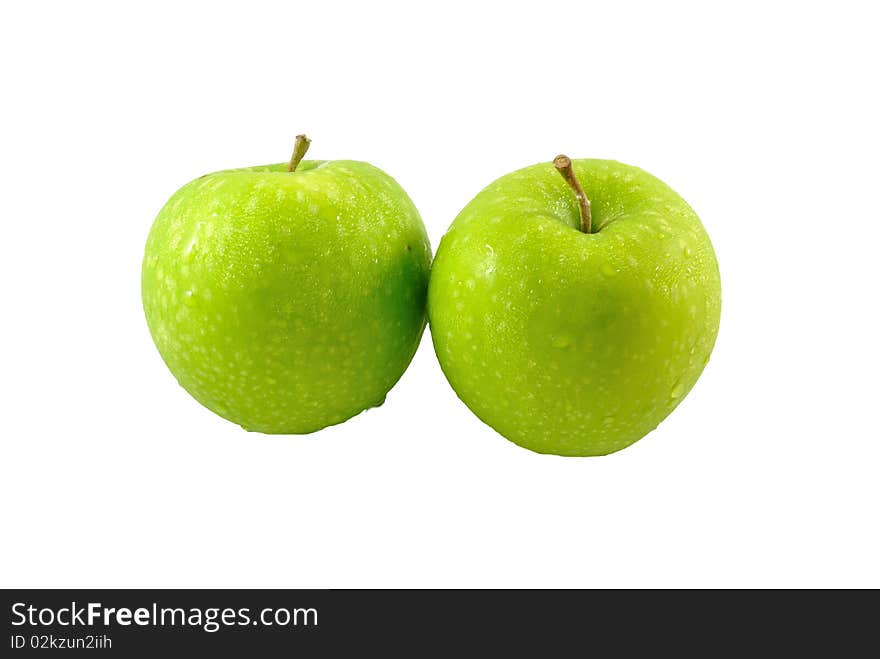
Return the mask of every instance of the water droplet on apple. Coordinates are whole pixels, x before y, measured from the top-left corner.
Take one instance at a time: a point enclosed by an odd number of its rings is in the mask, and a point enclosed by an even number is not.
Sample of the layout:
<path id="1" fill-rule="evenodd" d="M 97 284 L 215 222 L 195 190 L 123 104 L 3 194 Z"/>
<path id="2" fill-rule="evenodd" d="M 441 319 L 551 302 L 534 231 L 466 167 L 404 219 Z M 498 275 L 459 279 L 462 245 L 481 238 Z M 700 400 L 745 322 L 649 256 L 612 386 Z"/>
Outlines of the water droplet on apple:
<path id="1" fill-rule="evenodd" d="M 193 306 L 195 303 L 194 292 L 191 290 L 186 290 L 184 293 L 184 304 L 188 306 Z"/>
<path id="2" fill-rule="evenodd" d="M 681 382 L 677 381 L 673 386 L 669 396 L 673 399 L 677 399 L 681 397 L 684 388 Z"/>
<path id="3" fill-rule="evenodd" d="M 609 263 L 604 263 L 601 267 L 601 271 L 604 275 L 609 276 L 614 276 L 618 271 Z"/>
<path id="4" fill-rule="evenodd" d="M 572 340 L 570 336 L 563 334 L 555 335 L 552 339 L 552 343 L 553 347 L 558 348 L 566 348 L 570 346 L 572 342 Z"/>

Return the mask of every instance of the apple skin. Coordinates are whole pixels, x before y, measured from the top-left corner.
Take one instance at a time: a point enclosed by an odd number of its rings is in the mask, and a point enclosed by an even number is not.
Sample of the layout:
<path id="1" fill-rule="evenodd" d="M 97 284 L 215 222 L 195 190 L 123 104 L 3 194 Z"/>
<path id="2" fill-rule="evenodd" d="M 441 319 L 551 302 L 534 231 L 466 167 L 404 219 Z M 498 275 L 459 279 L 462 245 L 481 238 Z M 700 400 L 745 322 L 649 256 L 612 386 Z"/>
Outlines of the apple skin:
<path id="1" fill-rule="evenodd" d="M 483 190 L 462 210 L 438 246 L 429 287 L 428 310 L 433 344 L 442 369 L 457 395 L 478 417 L 514 443 L 537 452 L 571 456 L 596 456 L 612 453 L 634 443 L 657 426 L 683 400 L 705 367 L 716 339 L 721 309 L 720 275 L 713 248 L 700 220 L 686 202 L 663 182 L 638 168 L 610 160 L 573 160 L 574 171 L 592 204 L 593 234 L 582 233 L 575 195 L 551 163 L 533 165 L 500 178 Z"/>
<path id="2" fill-rule="evenodd" d="M 270 433 L 308 433 L 345 420 L 381 402 L 409 365 L 426 324 L 425 307 L 431 252 L 425 228 L 411 199 L 390 176 L 365 162 L 345 161 L 303 161 L 293 174 L 282 164 L 221 171 L 193 180 L 175 193 L 159 213 L 148 236 L 142 270 L 142 298 L 149 329 L 163 359 L 180 384 L 205 407 L 249 430 Z"/>

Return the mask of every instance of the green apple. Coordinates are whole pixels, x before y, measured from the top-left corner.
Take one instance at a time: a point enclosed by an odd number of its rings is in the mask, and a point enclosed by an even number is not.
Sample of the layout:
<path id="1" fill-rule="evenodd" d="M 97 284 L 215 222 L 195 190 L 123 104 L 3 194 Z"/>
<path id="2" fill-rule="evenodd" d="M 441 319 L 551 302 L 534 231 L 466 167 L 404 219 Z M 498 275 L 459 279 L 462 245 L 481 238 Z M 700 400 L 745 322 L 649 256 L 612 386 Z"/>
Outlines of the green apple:
<path id="1" fill-rule="evenodd" d="M 431 253 L 424 225 L 411 199 L 391 177 L 368 163 L 353 161 L 301 161 L 309 142 L 301 135 L 290 163 L 225 170 L 200 177 L 178 190 L 161 210 L 148 236 L 142 270 L 142 296 L 148 327 L 163 359 L 182 387 L 207 408 L 249 430 L 270 433 L 308 433 L 343 421 L 381 402 L 411 361 L 426 323 L 425 308 Z"/>
<path id="2" fill-rule="evenodd" d="M 571 456 L 605 455 L 630 445 L 656 427 L 685 397 L 705 367 L 716 339 L 721 307 L 720 276 L 712 245 L 697 215 L 674 190 L 639 168 L 607 160 L 570 160 L 562 155 L 553 162 L 525 168 L 498 179 L 482 191 L 460 213 L 438 247 L 429 287 L 428 308 L 432 339 L 441 367 L 457 395 L 476 415 L 514 443 L 537 452 Z"/>

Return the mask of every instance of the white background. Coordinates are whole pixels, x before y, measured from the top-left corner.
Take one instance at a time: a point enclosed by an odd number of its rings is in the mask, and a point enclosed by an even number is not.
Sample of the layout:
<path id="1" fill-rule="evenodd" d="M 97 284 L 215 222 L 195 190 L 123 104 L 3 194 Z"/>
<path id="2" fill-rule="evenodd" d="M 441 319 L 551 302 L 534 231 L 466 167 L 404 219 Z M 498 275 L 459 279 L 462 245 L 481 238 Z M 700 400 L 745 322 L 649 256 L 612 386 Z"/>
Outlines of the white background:
<path id="1" fill-rule="evenodd" d="M 609 2 L 456 3 L 288 2 L 5 3 L 0 11 L 2 209 L 0 242 L 2 413 L 0 586 L 305 587 L 880 586 L 878 382 L 878 134 L 877 21 L 868 2 L 647 3 Z M 268 437 L 247 433 L 202 408 L 177 386 L 151 342 L 140 304 L 140 262 L 147 232 L 160 206 L 182 183 L 211 170 L 286 160 L 299 131 L 313 137 L 311 157 L 366 159 L 395 176 L 420 208 L 434 247 L 460 208 L 494 177 L 556 155 L 613 158 L 641 166 L 668 182 L 696 208 L 714 242 L 722 270 L 724 309 L 716 351 L 700 382 L 676 412 L 647 438 L 621 453 L 595 460 L 542 456 L 517 448 L 478 421 L 453 394 L 436 363 L 427 332 L 413 363 L 384 406 L 309 437 Z"/>

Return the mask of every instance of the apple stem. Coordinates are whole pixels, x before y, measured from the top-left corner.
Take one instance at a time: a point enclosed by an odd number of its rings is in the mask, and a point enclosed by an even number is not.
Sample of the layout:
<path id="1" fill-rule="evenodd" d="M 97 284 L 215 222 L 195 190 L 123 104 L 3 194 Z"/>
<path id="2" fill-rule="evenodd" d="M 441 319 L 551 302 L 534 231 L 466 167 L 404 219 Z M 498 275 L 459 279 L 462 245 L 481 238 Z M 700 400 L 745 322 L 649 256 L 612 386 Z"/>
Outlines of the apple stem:
<path id="1" fill-rule="evenodd" d="M 311 140 L 304 134 L 296 135 L 295 142 L 292 156 L 288 164 L 287 169 L 288 172 L 294 172 L 308 150 Z"/>
<path id="2" fill-rule="evenodd" d="M 591 220 L 591 211 L 590 202 L 573 170 L 571 159 L 565 155 L 558 155 L 553 162 L 554 166 L 571 188 L 575 194 L 578 205 L 581 223 L 581 232 L 588 234 L 592 233 Z"/>

